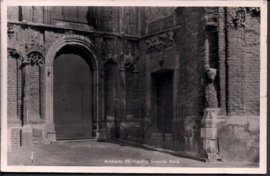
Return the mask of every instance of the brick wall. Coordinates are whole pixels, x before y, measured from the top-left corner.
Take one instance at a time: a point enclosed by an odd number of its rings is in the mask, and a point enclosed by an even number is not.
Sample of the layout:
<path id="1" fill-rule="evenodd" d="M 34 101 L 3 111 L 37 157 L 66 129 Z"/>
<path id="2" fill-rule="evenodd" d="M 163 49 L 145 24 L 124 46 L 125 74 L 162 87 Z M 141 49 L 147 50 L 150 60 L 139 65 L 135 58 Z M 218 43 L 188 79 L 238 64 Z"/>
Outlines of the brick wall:
<path id="1" fill-rule="evenodd" d="M 147 48 L 146 43 L 144 39 L 141 39 L 138 44 L 139 56 L 139 60 L 137 66 L 138 66 L 139 74 L 138 73 L 139 81 L 139 99 L 142 106 L 146 111 L 146 50 Z"/>
<path id="2" fill-rule="evenodd" d="M 176 140 L 175 143 L 177 150 L 183 150 L 196 152 L 200 153 L 202 146 L 200 138 L 200 120 L 203 114 L 204 104 L 204 78 L 205 74 L 203 66 L 203 60 L 205 56 L 205 51 L 204 47 L 205 35 L 203 28 L 203 24 L 201 20 L 201 16 L 203 12 L 203 8 L 178 8 L 175 13 L 175 25 L 180 25 L 179 29 L 174 30 L 174 46 L 167 47 L 163 52 L 155 49 L 154 47 L 149 49 L 146 46 L 144 39 L 140 39 L 139 46 L 140 58 L 139 62 L 140 80 L 140 94 L 141 102 L 146 110 L 146 55 L 148 54 L 150 58 L 150 73 L 157 73 L 162 70 L 167 69 L 174 71 L 177 78 L 173 84 L 177 84 L 175 92 L 177 96 L 176 104 L 178 109 L 176 119 L 173 120 L 173 132 L 172 134 Z M 161 18 L 151 22 L 152 25 L 148 26 L 149 33 L 154 32 L 158 32 L 168 28 L 172 27 L 173 22 L 169 25 L 165 25 L 173 16 L 170 15 L 165 18 Z M 154 142 L 155 137 L 158 143 L 158 136 L 153 135 L 156 131 L 155 127 L 151 124 L 151 119 L 145 119 L 144 124 L 145 126 L 149 127 L 148 130 L 145 134 L 145 142 L 148 143 Z M 155 82 L 152 78 L 151 89 L 151 106 L 153 109 L 157 101 L 156 92 L 156 87 Z M 175 62 L 176 55 L 179 55 L 179 69 L 175 69 L 176 61 Z M 160 65 L 160 59 L 164 58 L 164 63 Z M 214 53 L 211 57 L 212 59 L 218 54 Z M 213 52 L 217 52 L 216 47 Z"/>
<path id="3" fill-rule="evenodd" d="M 147 14 L 146 13 L 147 17 L 147 18 L 149 22 L 154 21 L 156 21 L 160 19 L 163 19 L 173 14 L 176 7 L 145 7 Z"/>
<path id="4" fill-rule="evenodd" d="M 260 143 L 259 139 L 260 129 L 259 125 L 260 113 L 260 97 L 259 99 L 260 85 L 260 24 L 257 17 L 250 14 L 246 14 L 245 21 L 245 28 L 239 27 L 235 27 L 233 24 L 233 19 L 235 16 L 238 8 L 219 8 L 219 13 L 221 22 L 219 24 L 219 29 L 225 29 L 218 31 L 220 67 L 219 66 L 220 84 L 220 100 L 221 106 L 227 109 L 227 120 L 219 125 L 219 142 L 221 157 L 222 155 L 224 161 L 238 161 L 259 162 L 259 147 Z"/>
<path id="5" fill-rule="evenodd" d="M 134 96 L 133 98 L 134 88 L 134 75 L 131 69 L 127 69 L 125 72 L 126 84 L 126 103 L 127 115 L 133 115 L 133 111 L 132 113 L 133 107 L 133 102 Z"/>
<path id="6" fill-rule="evenodd" d="M 39 127 L 40 128 L 33 127 L 32 135 L 33 139 L 33 143 L 41 143 L 42 141 L 43 136 L 42 135 L 43 133 L 43 129 Z"/>
<path id="7" fill-rule="evenodd" d="M 176 33 L 175 38 L 176 51 L 179 56 L 180 70 L 179 68 L 180 79 L 178 83 L 178 106 L 183 110 L 180 116 L 202 116 L 204 105 L 204 94 L 203 84 L 204 74 L 203 62 L 204 54 L 204 40 L 203 25 L 200 18 L 202 12 L 202 8 L 185 8 L 184 12 L 184 20 L 179 32 Z M 183 18 L 180 15 L 179 18 Z"/>
<path id="8" fill-rule="evenodd" d="M 12 128 L 11 131 L 11 149 L 14 149 L 20 146 L 21 145 L 20 141 L 21 143 L 20 137 L 21 139 L 21 129 L 19 128 Z"/>
<path id="9" fill-rule="evenodd" d="M 161 31 L 167 29 L 168 29 L 174 26 L 174 18 L 173 14 L 164 18 L 160 19 L 150 22 L 149 21 L 148 28 L 148 32 L 149 34 Z"/>
<path id="10" fill-rule="evenodd" d="M 17 6 L 9 6 L 7 9 L 7 16 L 8 14 L 7 18 L 8 20 L 15 21 L 19 21 L 19 7 Z"/>
<path id="11" fill-rule="evenodd" d="M 29 91 L 29 101 L 28 99 L 29 104 L 28 109 L 29 107 L 29 118 L 39 117 L 40 119 L 41 111 L 41 78 L 42 76 L 40 74 L 40 67 L 39 67 L 35 65 L 33 66 L 29 66 L 28 69 L 27 67 L 29 76 L 28 75 Z"/>
<path id="12" fill-rule="evenodd" d="M 111 64 L 107 64 L 106 69 L 106 73 L 105 78 L 106 76 L 105 85 L 105 111 L 107 116 L 114 116 L 115 104 L 116 93 L 115 89 L 116 85 L 116 80 L 117 65 L 113 63 L 109 63 Z"/>
<path id="13" fill-rule="evenodd" d="M 103 7 L 102 10 L 102 30 L 107 31 L 116 31 L 116 26 L 118 22 L 116 19 L 117 11 L 116 13 L 117 7 Z"/>
<path id="14" fill-rule="evenodd" d="M 233 28 L 228 28 L 227 32 L 228 38 L 227 49 L 228 79 L 228 95 L 227 99 L 228 103 L 228 115 L 259 115 L 259 105 L 260 71 L 260 43 L 259 45 L 260 37 L 260 24 L 257 18 L 247 14 L 245 21 L 245 28 L 241 28 L 237 29 Z M 228 22 L 231 22 L 232 20 L 231 16 L 233 16 L 238 8 L 228 8 L 227 12 L 233 15 L 229 15 L 228 16 Z"/>
<path id="15" fill-rule="evenodd" d="M 22 73 L 20 67 L 20 60 L 19 62 L 16 58 L 10 57 L 8 60 L 8 95 L 7 93 L 8 103 L 7 107 L 8 109 L 8 116 L 19 117 L 17 118 L 21 117 L 21 105 L 22 101 L 21 97 L 22 93 L 21 84 L 21 75 Z"/>

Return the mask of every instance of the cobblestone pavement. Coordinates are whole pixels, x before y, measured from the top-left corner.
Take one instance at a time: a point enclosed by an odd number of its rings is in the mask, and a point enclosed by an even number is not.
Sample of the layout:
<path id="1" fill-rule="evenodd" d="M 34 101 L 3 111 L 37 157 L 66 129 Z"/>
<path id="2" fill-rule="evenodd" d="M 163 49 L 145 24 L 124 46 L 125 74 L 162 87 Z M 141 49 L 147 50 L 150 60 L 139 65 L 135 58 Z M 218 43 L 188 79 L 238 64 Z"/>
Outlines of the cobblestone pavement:
<path id="1" fill-rule="evenodd" d="M 80 142 L 74 142 L 56 143 L 48 145 L 44 144 L 35 145 L 24 147 L 20 147 L 12 152 L 8 154 L 8 165 L 47 166 L 138 166 L 171 167 L 247 167 L 247 165 L 239 164 L 231 164 L 229 165 L 224 163 L 216 164 L 212 164 L 206 163 L 199 161 L 175 156 L 168 154 L 127 145 L 120 144 L 108 142 L 98 142 L 94 141 Z M 33 151 L 33 163 L 31 157 Z"/>

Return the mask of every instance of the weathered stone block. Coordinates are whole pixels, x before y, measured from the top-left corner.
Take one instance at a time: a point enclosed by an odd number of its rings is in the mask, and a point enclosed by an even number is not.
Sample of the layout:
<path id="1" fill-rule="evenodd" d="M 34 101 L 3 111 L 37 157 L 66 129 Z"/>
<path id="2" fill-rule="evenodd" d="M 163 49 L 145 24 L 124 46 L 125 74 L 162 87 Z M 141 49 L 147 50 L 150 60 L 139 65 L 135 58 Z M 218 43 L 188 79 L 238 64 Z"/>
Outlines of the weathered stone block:
<path id="1" fill-rule="evenodd" d="M 33 127 L 32 129 L 31 125 L 24 125 L 22 128 L 22 146 L 32 145 L 30 144 L 32 144 L 33 136 Z"/>
<path id="2" fill-rule="evenodd" d="M 201 128 L 201 137 L 207 139 L 217 139 L 217 128 Z"/>
<path id="3" fill-rule="evenodd" d="M 19 125 L 15 125 L 8 128 L 8 139 L 11 139 L 9 140 L 8 141 L 8 152 L 10 152 L 21 145 L 21 127 Z"/>
<path id="4" fill-rule="evenodd" d="M 203 141 L 203 147 L 205 151 L 206 152 L 212 154 L 216 154 L 218 151 L 217 144 L 217 140 L 205 139 Z"/>
<path id="5" fill-rule="evenodd" d="M 260 116 L 251 116 L 253 117 L 248 117 L 248 126 L 249 124 L 248 129 L 251 131 L 256 131 L 260 129 Z"/>

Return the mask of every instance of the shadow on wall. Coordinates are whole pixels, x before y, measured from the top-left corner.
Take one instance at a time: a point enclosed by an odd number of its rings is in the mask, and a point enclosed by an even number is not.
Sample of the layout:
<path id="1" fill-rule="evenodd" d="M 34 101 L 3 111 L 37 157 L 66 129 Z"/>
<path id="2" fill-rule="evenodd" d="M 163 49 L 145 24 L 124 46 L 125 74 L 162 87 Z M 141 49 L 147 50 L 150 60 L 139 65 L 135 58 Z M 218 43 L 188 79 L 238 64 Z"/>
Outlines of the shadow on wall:
<path id="1" fill-rule="evenodd" d="M 219 142 L 220 152 L 223 158 L 223 161 L 243 161 L 255 163 L 259 163 L 259 149 L 260 143 L 259 139 L 260 135 L 259 126 L 259 116 L 252 116 L 248 117 L 238 116 L 234 116 L 228 118 L 226 122 L 219 124 L 218 136 Z"/>

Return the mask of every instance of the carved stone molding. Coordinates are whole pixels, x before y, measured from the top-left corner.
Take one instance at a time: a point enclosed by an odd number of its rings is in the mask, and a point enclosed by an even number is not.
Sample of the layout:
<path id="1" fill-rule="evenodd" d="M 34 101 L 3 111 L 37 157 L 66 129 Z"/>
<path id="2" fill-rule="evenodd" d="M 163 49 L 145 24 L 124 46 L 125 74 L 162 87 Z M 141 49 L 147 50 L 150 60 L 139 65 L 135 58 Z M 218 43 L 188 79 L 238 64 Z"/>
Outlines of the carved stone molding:
<path id="1" fill-rule="evenodd" d="M 119 65 L 121 70 L 131 69 L 135 72 L 137 72 L 136 62 L 137 62 L 139 55 L 139 53 L 136 48 L 135 53 L 136 54 L 132 54 L 132 48 L 129 44 L 128 47 L 128 53 L 126 54 L 122 52 L 119 56 L 115 54 L 114 53 L 114 47 L 113 42 L 109 42 L 107 43 L 108 47 L 107 52 L 105 57 L 104 58 L 104 69 L 106 69 L 107 65 L 110 63 L 114 63 Z"/>
<path id="2" fill-rule="evenodd" d="M 148 50 L 149 49 L 153 47 L 154 48 L 160 51 L 165 49 L 170 46 L 175 46 L 173 36 L 174 38 L 174 32 L 170 31 L 171 32 L 167 32 L 162 34 L 156 35 L 147 39 L 146 42 Z"/>
<path id="3" fill-rule="evenodd" d="M 44 64 L 44 58 L 40 53 L 36 52 L 31 52 L 28 56 L 27 60 L 32 66 L 35 65 L 40 66 Z"/>
<path id="4" fill-rule="evenodd" d="M 8 58 L 12 57 L 13 58 L 17 59 L 21 59 L 20 56 L 16 51 L 12 50 L 8 50 Z"/>
<path id="5" fill-rule="evenodd" d="M 14 37 L 15 33 L 14 25 L 12 24 L 8 24 L 7 28 L 9 29 L 7 31 L 9 39 L 12 39 Z"/>
<path id="6" fill-rule="evenodd" d="M 22 61 L 23 59 L 23 55 L 15 49 L 13 48 L 8 48 L 8 58 L 12 57 L 13 58 L 18 59 Z"/>
<path id="7" fill-rule="evenodd" d="M 130 45 L 128 45 L 128 54 L 121 53 L 119 57 L 119 61 L 121 64 L 121 69 L 131 69 L 135 72 L 138 72 L 136 64 L 138 60 L 139 56 L 139 52 L 136 50 L 135 49 L 135 54 L 133 55 L 131 51 L 132 49 Z"/>
<path id="8" fill-rule="evenodd" d="M 55 141 L 54 119 L 53 110 L 53 75 L 53 65 L 56 54 L 65 46 L 74 46 L 82 48 L 88 56 L 87 58 L 92 65 L 93 73 L 92 71 L 93 79 L 93 118 L 95 118 L 98 123 L 104 119 L 104 94 L 100 91 L 100 87 L 104 84 L 104 79 L 100 76 L 103 71 L 103 63 L 100 55 L 97 51 L 94 45 L 91 40 L 89 40 L 86 36 L 73 34 L 75 35 L 64 35 L 60 38 L 56 40 L 54 39 L 48 49 L 45 60 L 45 84 L 45 114 L 46 124 L 44 132 L 45 140 L 46 143 L 51 141 Z"/>
<path id="9" fill-rule="evenodd" d="M 25 43 L 25 51 L 26 53 L 37 52 L 41 53 L 41 55 L 44 55 L 45 51 L 45 49 L 44 45 L 34 42 L 30 42 L 32 43 Z"/>

